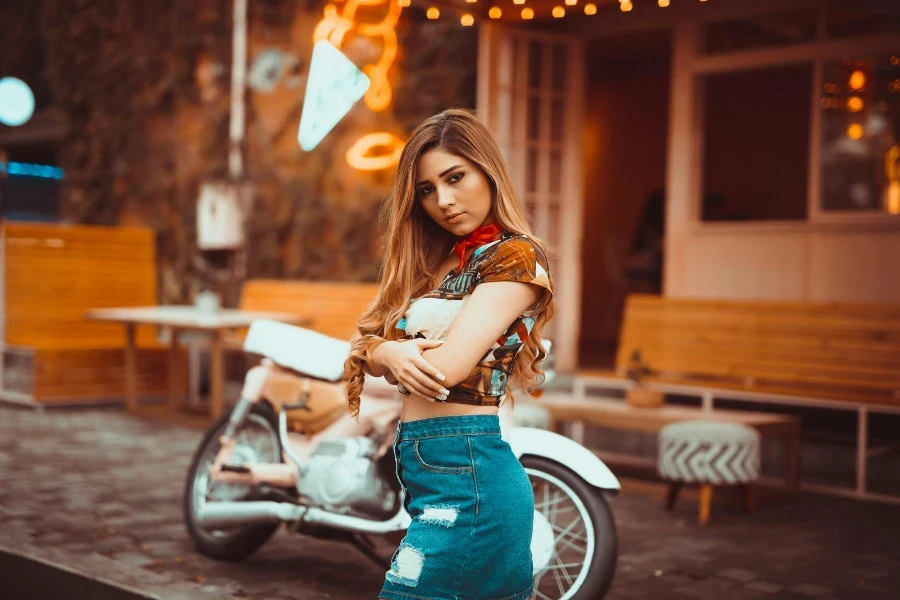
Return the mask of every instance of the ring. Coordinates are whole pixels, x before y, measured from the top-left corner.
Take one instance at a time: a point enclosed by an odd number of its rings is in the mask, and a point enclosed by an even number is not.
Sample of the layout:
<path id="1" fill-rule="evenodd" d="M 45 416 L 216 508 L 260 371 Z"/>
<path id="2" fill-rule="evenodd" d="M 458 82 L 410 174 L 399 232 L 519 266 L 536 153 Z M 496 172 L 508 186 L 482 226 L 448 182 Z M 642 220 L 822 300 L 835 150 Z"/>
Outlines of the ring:
<path id="1" fill-rule="evenodd" d="M 397 386 L 398 391 L 402 394 L 407 394 L 409 393 L 407 389 L 400 383 L 398 383 Z"/>

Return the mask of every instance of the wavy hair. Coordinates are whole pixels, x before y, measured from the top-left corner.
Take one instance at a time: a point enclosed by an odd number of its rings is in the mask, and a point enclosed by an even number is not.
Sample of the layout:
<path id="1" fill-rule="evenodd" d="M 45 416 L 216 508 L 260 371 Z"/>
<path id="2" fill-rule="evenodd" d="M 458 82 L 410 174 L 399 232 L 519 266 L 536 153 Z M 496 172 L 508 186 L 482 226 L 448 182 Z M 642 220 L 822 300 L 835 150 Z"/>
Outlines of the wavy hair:
<path id="1" fill-rule="evenodd" d="M 438 269 L 453 247 L 457 238 L 432 220 L 418 201 L 415 185 L 419 158 L 430 150 L 440 149 L 466 159 L 481 169 L 488 179 L 492 190 L 492 212 L 495 222 L 504 230 L 528 236 L 546 254 L 546 245 L 532 234 L 526 211 L 516 195 L 507 166 L 495 141 L 487 129 L 471 112 L 453 109 L 442 112 L 423 121 L 411 134 L 401 154 L 388 197 L 381 210 L 380 223 L 383 233 L 384 258 L 380 274 L 378 293 L 368 310 L 361 315 L 357 323 L 358 335 L 353 339 L 350 352 L 344 366 L 343 380 L 347 393 L 350 412 L 357 416 L 365 377 L 364 364 L 371 349 L 381 342 L 402 337 L 396 325 L 406 312 L 411 298 L 424 294 L 437 284 Z M 535 324 L 515 363 L 510 382 L 530 391 L 543 380 L 542 361 L 547 355 L 541 339 L 543 327 L 553 314 L 553 301 L 537 316 Z"/>

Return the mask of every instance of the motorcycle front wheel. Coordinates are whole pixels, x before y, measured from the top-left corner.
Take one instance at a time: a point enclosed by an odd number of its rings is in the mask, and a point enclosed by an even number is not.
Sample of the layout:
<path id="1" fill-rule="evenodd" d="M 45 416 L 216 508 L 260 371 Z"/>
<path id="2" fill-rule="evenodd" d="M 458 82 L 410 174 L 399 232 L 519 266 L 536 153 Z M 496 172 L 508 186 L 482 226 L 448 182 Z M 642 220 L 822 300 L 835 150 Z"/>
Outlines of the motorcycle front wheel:
<path id="1" fill-rule="evenodd" d="M 614 518 L 602 493 L 566 467 L 555 462 L 535 457 L 524 457 L 522 463 L 531 482 L 535 497 L 535 516 L 532 552 L 534 563 L 535 600 L 599 600 L 605 596 L 614 578 L 618 555 L 618 544 Z"/>
<path id="2" fill-rule="evenodd" d="M 278 528 L 279 524 L 259 524 L 214 531 L 203 530 L 197 523 L 197 511 L 206 501 L 240 501 L 252 491 L 247 485 L 218 482 L 212 479 L 208 471 L 220 449 L 219 439 L 227 426 L 230 416 L 226 413 L 210 427 L 199 444 L 187 473 L 183 498 L 183 517 L 190 536 L 198 551 L 209 557 L 224 560 L 240 560 L 252 554 L 270 538 Z M 283 462 L 275 412 L 266 404 L 258 404 L 253 406 L 245 421 L 235 433 L 233 463 L 264 463 Z"/>

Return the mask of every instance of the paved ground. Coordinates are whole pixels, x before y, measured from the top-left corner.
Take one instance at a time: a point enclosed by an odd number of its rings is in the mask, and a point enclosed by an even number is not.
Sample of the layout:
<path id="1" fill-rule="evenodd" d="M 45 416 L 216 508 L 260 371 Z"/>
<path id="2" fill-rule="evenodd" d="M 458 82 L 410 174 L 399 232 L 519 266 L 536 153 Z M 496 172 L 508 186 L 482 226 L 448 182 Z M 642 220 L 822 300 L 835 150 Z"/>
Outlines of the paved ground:
<path id="1" fill-rule="evenodd" d="M 180 500 L 184 473 L 201 432 L 192 429 L 136 419 L 113 409 L 33 411 L 0 406 L 0 549 L 48 560 L 91 576 L 145 591 L 167 599 L 239 598 L 248 599 L 374 599 L 384 573 L 348 546 L 279 534 L 251 560 L 236 564 L 213 562 L 194 553 L 181 523 Z M 750 518 L 727 505 L 714 508 L 712 524 L 702 529 L 695 524 L 695 508 L 688 496 L 673 515 L 661 510 L 657 486 L 626 482 L 626 492 L 613 503 L 621 540 L 620 565 L 610 599 L 866 598 L 896 598 L 900 583 L 900 507 L 798 494 L 790 503 L 764 505 Z"/>

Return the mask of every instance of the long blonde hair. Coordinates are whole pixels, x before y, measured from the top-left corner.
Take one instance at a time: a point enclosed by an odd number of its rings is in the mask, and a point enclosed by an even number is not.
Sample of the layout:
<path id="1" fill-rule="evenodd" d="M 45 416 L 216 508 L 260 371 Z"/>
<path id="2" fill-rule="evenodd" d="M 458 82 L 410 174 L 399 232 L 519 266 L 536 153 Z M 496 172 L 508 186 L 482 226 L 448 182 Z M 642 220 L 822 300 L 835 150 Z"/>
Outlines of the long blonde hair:
<path id="1" fill-rule="evenodd" d="M 532 235 L 526 212 L 514 190 L 507 166 L 496 143 L 484 125 L 471 112 L 453 109 L 442 112 L 423 121 L 411 134 L 401 154 L 388 198 L 382 207 L 380 223 L 384 234 L 385 255 L 381 271 L 379 291 L 371 306 L 357 321 L 358 335 L 352 342 L 351 350 L 344 366 L 343 380 L 348 396 L 350 413 L 357 415 L 365 376 L 363 365 L 371 348 L 383 341 L 402 337 L 396 325 L 406 312 L 411 298 L 425 293 L 434 287 L 440 266 L 452 248 L 456 238 L 432 220 L 417 200 L 416 185 L 418 159 L 429 150 L 440 149 L 466 159 L 480 168 L 490 182 L 492 190 L 492 212 L 495 221 L 503 230 L 528 236 L 546 256 L 546 245 Z M 552 302 L 536 318 L 535 324 L 517 359 L 510 380 L 527 390 L 542 382 L 541 362 L 547 355 L 540 336 L 544 325 L 553 316 Z"/>

